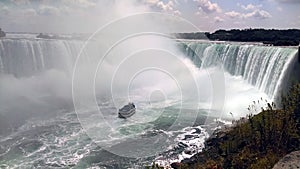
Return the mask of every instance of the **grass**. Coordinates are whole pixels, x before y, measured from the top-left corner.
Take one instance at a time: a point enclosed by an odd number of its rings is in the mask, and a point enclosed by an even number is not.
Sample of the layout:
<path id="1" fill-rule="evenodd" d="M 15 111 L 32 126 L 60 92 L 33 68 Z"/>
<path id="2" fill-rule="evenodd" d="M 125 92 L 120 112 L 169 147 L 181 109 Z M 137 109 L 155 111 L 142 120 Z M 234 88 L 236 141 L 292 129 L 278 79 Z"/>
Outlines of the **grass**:
<path id="1" fill-rule="evenodd" d="M 206 148 L 201 153 L 197 154 L 189 160 L 185 160 L 175 168 L 206 168 L 210 169 L 229 168 L 237 168 L 241 169 L 246 168 L 251 168 L 255 169 L 260 168 L 271 168 L 285 155 L 289 153 L 300 149 L 300 84 L 297 84 L 291 87 L 287 95 L 282 97 L 281 103 L 277 109 L 274 103 L 270 104 L 268 103 L 266 108 L 260 108 L 262 109 L 260 113 L 256 115 L 249 114 L 246 118 L 243 118 L 235 123 L 234 127 L 226 131 L 220 131 L 217 133 L 215 138 L 210 138 L 206 143 Z M 251 107 L 257 107 L 251 105 L 248 112 L 252 112 Z M 159 166 L 151 166 L 155 168 Z"/>

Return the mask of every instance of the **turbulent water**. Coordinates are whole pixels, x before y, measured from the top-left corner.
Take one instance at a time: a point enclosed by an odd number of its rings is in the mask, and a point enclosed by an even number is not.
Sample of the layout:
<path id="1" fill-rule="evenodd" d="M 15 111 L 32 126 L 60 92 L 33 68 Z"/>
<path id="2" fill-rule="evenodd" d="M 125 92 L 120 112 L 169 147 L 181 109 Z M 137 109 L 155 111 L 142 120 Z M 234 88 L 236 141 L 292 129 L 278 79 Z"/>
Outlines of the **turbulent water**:
<path id="1" fill-rule="evenodd" d="M 272 101 L 280 91 L 284 83 L 282 79 L 289 75 L 289 66 L 295 61 L 297 50 L 293 48 L 273 47 L 250 44 L 224 43 L 218 43 L 194 41 L 174 42 L 182 53 L 183 57 L 179 59 L 188 67 L 200 93 L 195 100 L 193 96 L 194 91 L 190 91 L 190 80 L 183 75 L 174 76 L 182 84 L 183 98 L 179 98 L 177 93 L 173 91 L 176 85 L 166 74 L 147 72 L 145 77 L 155 79 L 150 82 L 137 76 L 136 82 L 130 91 L 131 99 L 137 104 L 137 113 L 127 120 L 117 118 L 117 108 L 128 101 L 126 97 L 116 96 L 113 100 L 104 94 L 107 88 L 101 88 L 97 94 L 98 104 L 102 112 L 101 119 L 96 107 L 84 108 L 84 116 L 78 118 L 73 105 L 71 85 L 74 64 L 83 44 L 83 41 L 69 40 L 47 40 L 24 36 L 28 38 L 9 38 L 0 40 L 0 128 L 0 168 L 50 168 L 59 167 L 66 168 L 70 167 L 79 168 L 97 167 L 116 168 L 140 167 L 150 163 L 155 159 L 163 163 L 179 160 L 201 150 L 205 138 L 217 127 L 217 123 L 208 123 L 207 116 L 212 116 L 211 119 L 220 118 L 237 118 L 247 113 L 246 108 L 254 100 L 262 98 Z M 140 158 L 131 158 L 115 155 L 106 148 L 109 143 L 116 147 L 121 146 L 121 151 L 128 151 L 127 147 L 122 145 L 134 138 L 134 143 L 137 147 L 146 138 L 150 138 L 157 135 L 164 137 L 162 144 L 159 139 L 153 146 L 149 145 L 145 149 L 151 156 Z M 224 83 L 224 98 L 220 109 L 214 109 L 213 96 L 222 94 L 219 93 L 213 94 L 214 86 L 211 77 L 221 72 Z M 169 58 L 165 60 L 161 59 L 161 63 L 169 66 L 167 70 L 177 70 L 176 63 Z M 103 141 L 103 146 L 90 137 L 89 130 L 102 133 L 99 142 Z M 82 53 L 87 64 L 94 62 L 87 50 Z M 89 121 L 90 126 L 84 126 L 85 115 L 96 121 Z M 95 47 L 92 52 L 97 53 L 102 47 Z M 186 121 L 192 121 L 191 125 L 182 123 Z M 187 120 L 177 122 L 179 117 Z M 161 149 L 159 153 L 151 152 L 157 149 Z M 109 60 L 110 65 L 114 64 L 113 60 Z M 111 124 L 108 130 L 106 123 Z M 100 81 L 107 78 L 101 76 Z M 142 62 L 135 58 L 136 63 Z M 117 87 L 122 87 L 121 82 Z M 113 55 L 121 54 L 117 52 Z M 162 79 L 160 83 L 157 79 Z"/>

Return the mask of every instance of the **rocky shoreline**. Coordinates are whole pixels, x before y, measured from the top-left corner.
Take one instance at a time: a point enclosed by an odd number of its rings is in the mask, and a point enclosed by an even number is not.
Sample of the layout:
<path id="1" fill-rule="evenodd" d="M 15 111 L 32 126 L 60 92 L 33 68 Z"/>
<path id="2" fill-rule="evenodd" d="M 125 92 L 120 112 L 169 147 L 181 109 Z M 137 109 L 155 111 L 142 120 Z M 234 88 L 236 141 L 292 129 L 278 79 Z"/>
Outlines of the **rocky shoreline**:
<path id="1" fill-rule="evenodd" d="M 283 157 L 282 159 L 278 161 L 273 168 L 274 169 L 293 169 L 300 168 L 300 151 L 296 151 L 292 152 Z"/>
<path id="2" fill-rule="evenodd" d="M 202 152 L 195 155 L 188 159 L 184 159 L 179 163 L 172 163 L 171 167 L 176 169 L 193 168 L 273 168 L 292 167 L 296 168 L 300 166 L 300 113 L 300 83 L 292 87 L 286 96 L 282 98 L 281 108 L 277 108 L 274 103 L 268 103 L 266 108 L 262 108 L 262 110 L 259 114 L 255 115 L 250 114 L 245 118 L 238 121 L 232 127 L 218 131 L 210 138 L 205 143 L 205 147 Z"/>

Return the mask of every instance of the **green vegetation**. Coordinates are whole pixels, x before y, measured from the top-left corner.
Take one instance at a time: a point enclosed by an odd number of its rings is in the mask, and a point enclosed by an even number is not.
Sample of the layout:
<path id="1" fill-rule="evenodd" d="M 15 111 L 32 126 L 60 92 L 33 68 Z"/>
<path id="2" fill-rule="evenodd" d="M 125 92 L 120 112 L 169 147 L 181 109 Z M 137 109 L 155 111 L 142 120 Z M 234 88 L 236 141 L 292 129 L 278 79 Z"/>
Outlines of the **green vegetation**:
<path id="1" fill-rule="evenodd" d="M 271 168 L 285 155 L 289 153 L 300 149 L 300 84 L 296 84 L 290 89 L 287 96 L 284 96 L 281 102 L 280 109 L 276 109 L 275 104 L 268 104 L 267 108 L 262 108 L 262 112 L 256 115 L 251 114 L 244 118 L 236 122 L 234 127 L 229 130 L 218 131 L 215 138 L 210 138 L 206 143 L 206 148 L 200 153 L 189 159 L 185 160 L 179 165 L 173 166 L 176 168 L 243 168 Z M 250 107 L 248 111 L 252 111 Z"/>
<path id="2" fill-rule="evenodd" d="M 237 29 L 233 29 L 231 30 L 218 30 L 214 33 L 210 33 L 206 32 L 206 33 L 201 32 L 189 33 L 179 33 L 175 35 L 177 38 L 188 39 L 207 39 L 212 40 L 229 41 L 250 42 L 261 42 L 267 44 L 271 44 L 275 46 L 295 46 L 299 45 L 300 39 L 300 30 L 295 29 L 281 30 L 277 30 L 273 29 L 269 30 L 261 29 L 249 29 L 241 30 Z"/>

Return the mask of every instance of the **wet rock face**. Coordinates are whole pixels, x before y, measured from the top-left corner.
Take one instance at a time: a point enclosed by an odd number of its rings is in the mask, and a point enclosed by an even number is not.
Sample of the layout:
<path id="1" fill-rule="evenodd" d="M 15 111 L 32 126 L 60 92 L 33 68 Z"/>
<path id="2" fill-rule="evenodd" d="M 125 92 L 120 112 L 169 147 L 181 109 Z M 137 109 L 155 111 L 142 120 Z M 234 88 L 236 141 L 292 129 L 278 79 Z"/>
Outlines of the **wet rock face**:
<path id="1" fill-rule="evenodd" d="M 288 154 L 282 158 L 279 162 L 277 162 L 273 168 L 274 169 L 293 169 L 300 168 L 300 151 L 295 151 L 293 152 L 289 154 Z"/>
<path id="2" fill-rule="evenodd" d="M 181 168 L 181 164 L 177 162 L 173 163 L 172 162 L 171 167 L 175 169 L 180 169 Z"/>

